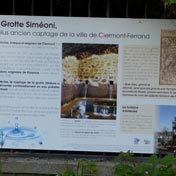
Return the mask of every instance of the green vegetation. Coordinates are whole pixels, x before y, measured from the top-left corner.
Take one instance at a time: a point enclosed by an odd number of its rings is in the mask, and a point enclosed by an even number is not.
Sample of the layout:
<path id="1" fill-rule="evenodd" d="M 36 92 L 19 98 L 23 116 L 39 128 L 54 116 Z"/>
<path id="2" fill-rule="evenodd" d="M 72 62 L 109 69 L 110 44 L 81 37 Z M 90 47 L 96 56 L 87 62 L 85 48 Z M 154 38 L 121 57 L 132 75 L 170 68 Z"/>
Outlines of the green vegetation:
<path id="1" fill-rule="evenodd" d="M 176 0 L 163 0 L 166 5 L 175 4 L 176 4 Z"/>
<path id="2" fill-rule="evenodd" d="M 154 154 L 149 157 L 145 162 L 135 162 L 132 154 L 130 153 L 121 153 L 115 160 L 114 172 L 114 176 L 172 176 L 176 175 L 176 158 L 174 155 L 170 154 L 167 155 L 162 158 L 160 158 L 156 155 Z"/>
<path id="3" fill-rule="evenodd" d="M 58 176 L 96 176 L 97 171 L 97 167 L 96 163 L 90 160 L 85 160 L 79 159 L 77 164 L 77 168 L 75 172 L 73 169 L 72 169 L 67 165 L 66 169 L 63 173 L 59 173 Z"/>
<path id="4" fill-rule="evenodd" d="M 175 155 L 171 154 L 166 155 L 162 158 L 160 158 L 155 154 L 152 155 L 144 161 L 140 162 L 135 159 L 133 154 L 129 152 L 125 153 L 121 152 L 114 160 L 113 176 L 172 176 L 176 175 L 176 159 Z M 97 167 L 96 163 L 90 160 L 78 160 L 77 167 L 76 171 L 72 171 L 74 170 L 67 167 L 67 169 L 62 173 L 58 174 L 58 176 L 97 176 Z"/>

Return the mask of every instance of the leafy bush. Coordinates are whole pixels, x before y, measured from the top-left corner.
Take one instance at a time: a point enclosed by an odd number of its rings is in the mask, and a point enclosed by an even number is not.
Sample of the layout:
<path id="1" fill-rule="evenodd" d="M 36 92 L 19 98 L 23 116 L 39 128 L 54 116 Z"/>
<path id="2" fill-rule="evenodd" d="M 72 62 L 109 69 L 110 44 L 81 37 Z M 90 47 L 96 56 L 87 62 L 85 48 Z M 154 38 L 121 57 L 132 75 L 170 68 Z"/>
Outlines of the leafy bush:
<path id="1" fill-rule="evenodd" d="M 176 159 L 175 155 L 171 154 L 169 154 L 163 157 L 164 158 L 160 158 L 155 154 L 151 155 L 148 159 L 141 161 L 135 159 L 133 154 L 129 152 L 125 153 L 121 152 L 114 160 L 113 176 L 176 176 Z M 58 174 L 58 176 L 96 176 L 97 174 L 97 167 L 96 163 L 90 160 L 83 160 L 79 159 L 77 163 L 77 167 L 75 170 L 77 171 L 73 171 L 73 167 L 71 170 L 68 166 L 66 169 L 63 173 Z"/>
<path id="2" fill-rule="evenodd" d="M 156 155 L 154 154 L 150 156 L 147 160 L 143 162 L 139 162 L 135 161 L 134 160 L 131 153 L 122 153 L 116 158 L 115 163 L 114 172 L 114 176 L 175 176 L 176 174 L 176 158 L 174 155 L 170 154 L 167 155 L 162 158 L 160 158 Z"/>

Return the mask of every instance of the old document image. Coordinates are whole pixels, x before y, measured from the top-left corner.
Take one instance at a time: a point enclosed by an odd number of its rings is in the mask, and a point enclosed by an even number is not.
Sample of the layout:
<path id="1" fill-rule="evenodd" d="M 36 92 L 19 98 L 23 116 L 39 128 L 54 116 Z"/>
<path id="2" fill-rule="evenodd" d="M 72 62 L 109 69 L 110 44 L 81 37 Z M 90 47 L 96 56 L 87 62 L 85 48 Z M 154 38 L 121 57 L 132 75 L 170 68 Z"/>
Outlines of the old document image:
<path id="1" fill-rule="evenodd" d="M 160 67 L 160 85 L 176 85 L 176 51 L 176 30 L 161 30 L 161 50 Z"/>

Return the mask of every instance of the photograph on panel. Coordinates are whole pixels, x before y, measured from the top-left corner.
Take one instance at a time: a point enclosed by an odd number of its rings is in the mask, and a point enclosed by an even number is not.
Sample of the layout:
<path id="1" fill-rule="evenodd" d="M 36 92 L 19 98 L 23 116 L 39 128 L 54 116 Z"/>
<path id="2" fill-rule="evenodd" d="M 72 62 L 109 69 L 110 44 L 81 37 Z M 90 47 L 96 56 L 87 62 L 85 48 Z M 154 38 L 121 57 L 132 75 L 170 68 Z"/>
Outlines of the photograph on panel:
<path id="1" fill-rule="evenodd" d="M 161 40 L 160 57 L 160 81 L 159 79 L 160 85 L 176 85 L 176 51 L 176 30 L 161 30 Z"/>
<path id="2" fill-rule="evenodd" d="M 159 106 L 158 107 L 158 118 L 157 129 L 156 142 L 157 146 L 156 147 L 157 153 L 176 153 L 176 106 L 174 105 L 161 105 Z"/>
<path id="3" fill-rule="evenodd" d="M 61 100 L 62 102 L 61 113 L 61 118 L 86 119 L 114 120 L 116 119 L 116 112 L 117 106 L 116 102 L 117 96 L 117 91 L 118 53 L 118 45 L 112 44 L 93 44 L 63 43 L 62 46 L 62 96 Z"/>

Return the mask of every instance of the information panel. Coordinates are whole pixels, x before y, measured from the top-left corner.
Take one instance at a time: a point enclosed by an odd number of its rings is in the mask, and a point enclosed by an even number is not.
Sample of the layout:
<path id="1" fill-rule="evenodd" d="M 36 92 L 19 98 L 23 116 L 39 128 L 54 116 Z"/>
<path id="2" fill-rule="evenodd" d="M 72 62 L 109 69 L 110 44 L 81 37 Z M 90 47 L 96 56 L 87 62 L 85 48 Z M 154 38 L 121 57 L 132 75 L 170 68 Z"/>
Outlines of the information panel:
<path id="1" fill-rule="evenodd" d="M 171 152 L 176 150 L 176 27 L 176 20 L 136 19 L 86 18 L 58 17 L 5 16 L 0 16 L 0 139 L 0 147 L 6 149 L 21 149 L 54 150 L 109 152 L 130 151 L 134 153 L 148 153 Z"/>

